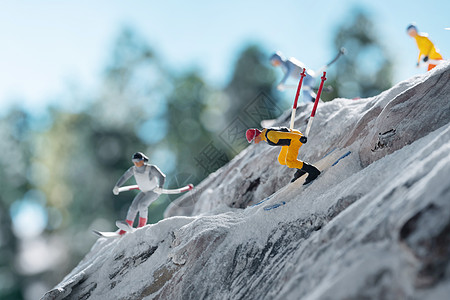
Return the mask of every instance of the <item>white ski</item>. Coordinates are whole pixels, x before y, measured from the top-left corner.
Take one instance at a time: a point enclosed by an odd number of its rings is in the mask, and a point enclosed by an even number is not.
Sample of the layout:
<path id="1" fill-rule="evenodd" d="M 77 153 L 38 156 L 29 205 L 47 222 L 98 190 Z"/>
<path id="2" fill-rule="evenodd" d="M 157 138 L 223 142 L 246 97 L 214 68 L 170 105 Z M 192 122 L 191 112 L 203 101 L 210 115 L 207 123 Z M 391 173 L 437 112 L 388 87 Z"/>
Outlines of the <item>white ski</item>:
<path id="1" fill-rule="evenodd" d="M 134 232 L 137 229 L 135 228 L 134 228 L 125 221 L 121 220 L 117 220 L 119 221 L 116 221 L 116 225 L 118 228 L 127 232 L 130 233 Z"/>
<path id="2" fill-rule="evenodd" d="M 428 59 L 427 62 L 423 62 L 423 60 L 420 61 L 419 66 L 428 66 L 429 64 L 438 65 L 448 62 L 449 60 L 442 59 L 440 60 Z"/>
<path id="3" fill-rule="evenodd" d="M 117 238 L 121 236 L 121 235 L 118 234 L 118 232 L 103 232 L 95 230 L 92 230 L 94 234 L 100 237 L 107 238 Z"/>
<path id="4" fill-rule="evenodd" d="M 189 184 L 185 186 L 177 189 L 165 189 L 157 187 L 152 191 L 159 194 L 177 194 L 189 191 L 193 189 L 194 188 L 193 184 Z M 133 185 L 129 186 L 119 187 L 119 193 L 132 190 L 139 190 L 139 189 L 138 185 Z"/>

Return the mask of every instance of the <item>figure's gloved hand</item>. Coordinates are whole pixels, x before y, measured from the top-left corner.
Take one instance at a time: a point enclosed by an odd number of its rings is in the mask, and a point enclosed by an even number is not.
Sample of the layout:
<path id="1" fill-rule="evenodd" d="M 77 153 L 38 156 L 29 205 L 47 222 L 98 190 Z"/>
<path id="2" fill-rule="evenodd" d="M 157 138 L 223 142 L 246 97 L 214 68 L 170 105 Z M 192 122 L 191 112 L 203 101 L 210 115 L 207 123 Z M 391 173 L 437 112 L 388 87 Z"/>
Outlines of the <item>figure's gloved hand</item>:
<path id="1" fill-rule="evenodd" d="M 119 189 L 116 185 L 113 189 L 113 193 L 114 195 L 118 195 L 119 193 Z"/>
<path id="2" fill-rule="evenodd" d="M 417 62 L 416 66 L 417 68 L 421 65 L 419 64 L 421 63 Z"/>
<path id="3" fill-rule="evenodd" d="M 429 59 L 428 55 L 427 57 L 426 55 L 423 59 L 423 62 L 427 62 Z"/>
<path id="4" fill-rule="evenodd" d="M 304 144 L 307 143 L 307 137 L 306 136 L 302 136 L 300 139 L 300 142 Z"/>

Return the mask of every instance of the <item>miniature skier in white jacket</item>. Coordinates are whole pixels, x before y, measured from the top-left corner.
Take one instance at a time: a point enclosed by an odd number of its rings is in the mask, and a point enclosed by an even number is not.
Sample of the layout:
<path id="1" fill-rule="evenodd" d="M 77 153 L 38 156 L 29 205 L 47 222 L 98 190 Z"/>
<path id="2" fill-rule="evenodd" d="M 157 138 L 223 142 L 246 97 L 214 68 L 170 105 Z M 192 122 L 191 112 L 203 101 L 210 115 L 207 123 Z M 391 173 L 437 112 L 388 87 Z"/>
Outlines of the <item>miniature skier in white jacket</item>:
<path id="1" fill-rule="evenodd" d="M 153 191 L 155 188 L 163 186 L 165 181 L 165 174 L 163 174 L 157 166 L 148 164 L 148 159 L 142 152 L 137 152 L 132 157 L 133 166 L 128 169 L 119 179 L 113 189 L 113 193 L 118 196 L 119 192 L 119 187 L 123 185 L 128 179 L 134 176 L 137 184 L 141 192 L 134 198 L 127 214 L 126 221 L 131 227 L 139 211 L 139 220 L 138 227 L 146 226 L 148 214 L 148 206 L 158 198 L 159 194 Z M 122 235 L 126 232 L 120 229 L 119 234 Z"/>
<path id="2" fill-rule="evenodd" d="M 303 68 L 306 68 L 305 64 L 301 62 L 294 58 L 285 59 L 280 52 L 277 52 L 271 56 L 270 61 L 272 65 L 276 67 L 280 66 L 284 73 L 284 77 L 277 86 L 277 89 L 282 90 L 291 86 L 286 85 L 286 81 L 290 78 L 295 79 L 298 84 Z M 303 94 L 306 102 L 307 101 L 315 102 L 316 95 L 313 90 L 313 86 L 315 82 L 315 71 L 307 70 L 305 79 L 303 79 L 302 88 L 304 92 Z"/>

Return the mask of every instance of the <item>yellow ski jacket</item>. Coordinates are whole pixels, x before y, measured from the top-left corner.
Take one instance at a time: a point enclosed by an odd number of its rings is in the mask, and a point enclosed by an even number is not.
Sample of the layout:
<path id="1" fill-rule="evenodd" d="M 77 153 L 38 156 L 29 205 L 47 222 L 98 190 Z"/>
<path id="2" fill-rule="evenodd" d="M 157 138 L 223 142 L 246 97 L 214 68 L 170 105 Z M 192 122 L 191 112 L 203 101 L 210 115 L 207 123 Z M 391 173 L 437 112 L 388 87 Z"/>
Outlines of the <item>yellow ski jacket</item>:
<path id="1" fill-rule="evenodd" d="M 292 140 L 293 140 L 301 144 L 298 140 L 303 136 L 300 132 L 296 130 L 291 130 L 285 127 L 278 128 L 273 128 L 263 129 L 261 133 L 261 140 L 266 141 L 269 145 L 276 146 L 290 146 Z"/>
<path id="2" fill-rule="evenodd" d="M 427 56 L 431 59 L 437 60 L 442 58 L 441 54 L 438 53 L 434 45 L 426 35 L 421 34 L 421 35 L 417 34 L 415 37 L 416 42 L 419 49 L 418 63 L 419 63 L 422 55 Z"/>

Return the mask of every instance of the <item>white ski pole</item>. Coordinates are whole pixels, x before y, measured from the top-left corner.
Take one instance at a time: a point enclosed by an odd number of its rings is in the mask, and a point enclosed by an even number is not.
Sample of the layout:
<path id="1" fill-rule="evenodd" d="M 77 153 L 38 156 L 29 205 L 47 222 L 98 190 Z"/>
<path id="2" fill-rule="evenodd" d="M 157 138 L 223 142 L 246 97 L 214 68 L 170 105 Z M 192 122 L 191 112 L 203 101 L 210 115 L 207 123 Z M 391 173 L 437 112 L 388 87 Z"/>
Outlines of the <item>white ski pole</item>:
<path id="1" fill-rule="evenodd" d="M 338 54 L 328 63 L 317 71 L 316 74 L 319 74 L 327 70 L 328 68 L 329 67 L 337 61 L 341 56 L 346 54 L 346 50 L 343 46 L 341 49 L 340 47 Z"/>

